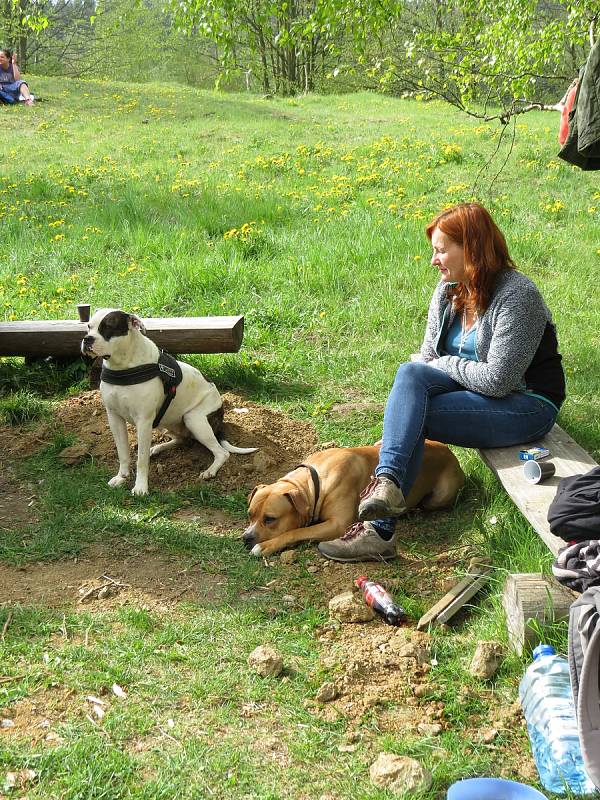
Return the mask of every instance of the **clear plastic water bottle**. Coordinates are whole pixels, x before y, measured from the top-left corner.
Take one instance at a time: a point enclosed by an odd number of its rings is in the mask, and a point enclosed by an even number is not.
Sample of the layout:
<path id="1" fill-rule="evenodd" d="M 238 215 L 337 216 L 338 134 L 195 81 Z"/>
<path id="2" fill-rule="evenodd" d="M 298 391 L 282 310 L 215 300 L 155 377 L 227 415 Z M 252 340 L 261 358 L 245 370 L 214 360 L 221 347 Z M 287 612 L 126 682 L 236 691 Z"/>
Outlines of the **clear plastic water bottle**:
<path id="1" fill-rule="evenodd" d="M 533 652 L 533 659 L 519 685 L 519 696 L 526 722 L 533 756 L 542 784 L 547 790 L 564 795 L 568 787 L 574 794 L 592 794 L 596 788 L 585 772 L 581 751 L 570 679 L 569 664 L 565 657 L 557 654 L 552 646 L 540 644 Z"/>

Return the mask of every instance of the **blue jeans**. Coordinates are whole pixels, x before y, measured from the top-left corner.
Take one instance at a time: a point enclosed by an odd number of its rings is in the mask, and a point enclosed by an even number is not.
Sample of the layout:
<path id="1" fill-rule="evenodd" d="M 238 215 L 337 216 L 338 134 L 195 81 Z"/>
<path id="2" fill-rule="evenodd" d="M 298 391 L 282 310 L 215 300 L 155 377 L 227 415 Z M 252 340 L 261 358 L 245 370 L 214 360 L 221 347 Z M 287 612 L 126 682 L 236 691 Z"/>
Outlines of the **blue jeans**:
<path id="1" fill-rule="evenodd" d="M 548 432 L 553 426 L 557 412 L 550 404 L 524 392 L 513 392 L 504 397 L 495 398 L 469 391 L 442 371 L 425 363 L 411 362 L 400 365 L 385 408 L 382 444 L 376 476 L 390 476 L 401 488 L 406 498 L 422 465 L 425 438 L 462 447 L 479 448 L 505 447 L 534 441 Z M 375 529 L 386 539 L 393 535 L 396 519 L 374 520 Z"/>

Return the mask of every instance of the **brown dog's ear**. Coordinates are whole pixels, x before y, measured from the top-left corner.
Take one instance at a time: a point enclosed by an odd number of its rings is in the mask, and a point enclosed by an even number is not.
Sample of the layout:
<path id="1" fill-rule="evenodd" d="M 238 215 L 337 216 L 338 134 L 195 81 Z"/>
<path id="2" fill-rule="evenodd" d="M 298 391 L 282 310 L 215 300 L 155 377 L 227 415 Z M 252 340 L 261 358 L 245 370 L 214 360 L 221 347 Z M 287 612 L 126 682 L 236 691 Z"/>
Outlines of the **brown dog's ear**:
<path id="1" fill-rule="evenodd" d="M 263 484 L 258 484 L 249 494 L 247 500 L 248 504 L 250 504 L 252 500 L 252 499 L 258 490 L 265 487 L 267 485 Z"/>
<path id="2" fill-rule="evenodd" d="M 285 493 L 284 496 L 287 497 L 292 505 L 296 510 L 300 518 L 300 526 L 307 525 L 310 520 L 310 507 L 308 499 L 305 493 L 297 489 L 296 489 L 291 492 Z"/>
<path id="3" fill-rule="evenodd" d="M 140 331 L 144 336 L 146 333 L 146 329 L 144 324 L 142 320 L 137 315 L 129 313 L 129 317 L 130 323 L 132 328 Z"/>

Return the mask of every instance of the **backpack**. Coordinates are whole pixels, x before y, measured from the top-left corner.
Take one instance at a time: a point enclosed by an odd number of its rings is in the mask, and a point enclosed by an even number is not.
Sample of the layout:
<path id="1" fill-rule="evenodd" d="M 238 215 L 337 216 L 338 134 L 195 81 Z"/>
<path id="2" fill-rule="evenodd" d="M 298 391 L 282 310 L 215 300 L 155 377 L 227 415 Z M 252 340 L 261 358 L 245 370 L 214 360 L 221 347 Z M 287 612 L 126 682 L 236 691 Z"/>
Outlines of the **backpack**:
<path id="1" fill-rule="evenodd" d="M 576 541 L 600 539 L 600 465 L 586 473 L 563 478 L 559 483 L 556 494 L 548 509 L 548 520 L 551 532 L 567 541 Z"/>

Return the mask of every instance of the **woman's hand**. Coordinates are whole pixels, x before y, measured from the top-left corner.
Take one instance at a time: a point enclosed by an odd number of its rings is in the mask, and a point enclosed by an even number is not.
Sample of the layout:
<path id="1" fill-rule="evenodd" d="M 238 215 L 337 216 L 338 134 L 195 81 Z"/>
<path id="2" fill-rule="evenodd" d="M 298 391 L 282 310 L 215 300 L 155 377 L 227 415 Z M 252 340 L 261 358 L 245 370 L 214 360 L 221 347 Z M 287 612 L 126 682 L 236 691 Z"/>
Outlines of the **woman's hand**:
<path id="1" fill-rule="evenodd" d="M 12 54 L 11 61 L 14 66 L 18 65 L 17 64 L 17 57 L 16 52 L 13 52 Z"/>

